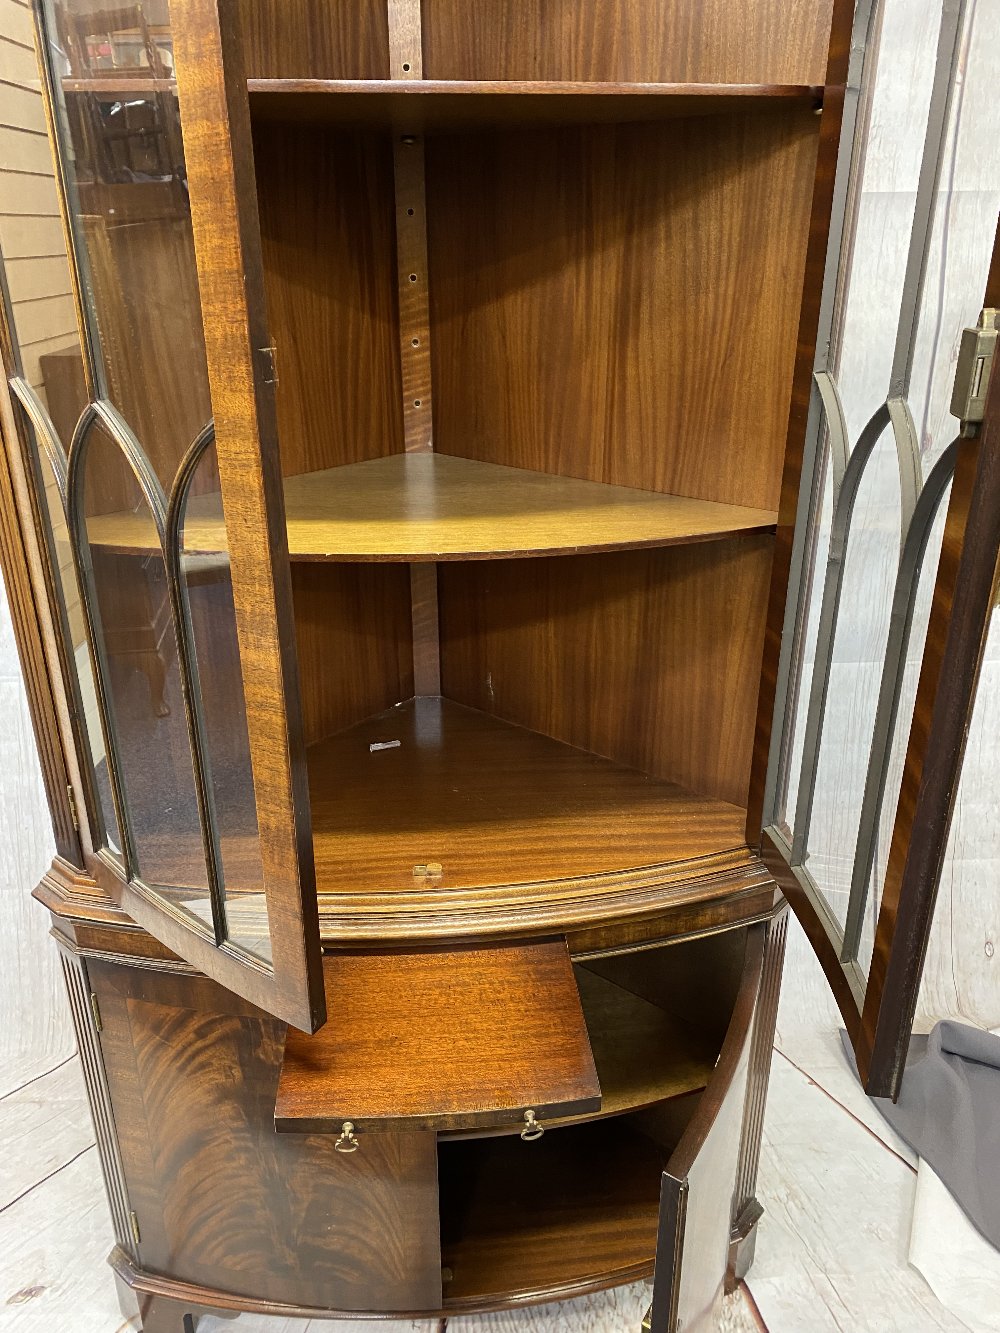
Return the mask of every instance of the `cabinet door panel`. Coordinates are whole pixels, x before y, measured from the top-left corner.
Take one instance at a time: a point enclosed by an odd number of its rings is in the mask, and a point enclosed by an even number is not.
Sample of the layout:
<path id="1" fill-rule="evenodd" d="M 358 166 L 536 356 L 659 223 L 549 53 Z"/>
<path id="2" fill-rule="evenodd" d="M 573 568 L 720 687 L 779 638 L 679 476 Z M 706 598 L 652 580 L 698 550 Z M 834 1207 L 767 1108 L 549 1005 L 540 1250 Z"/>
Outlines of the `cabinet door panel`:
<path id="1" fill-rule="evenodd" d="M 342 1311 L 439 1309 L 442 1300 L 436 1145 L 434 1133 L 383 1133 L 367 1135 L 359 1151 L 340 1153 L 329 1135 L 279 1135 L 274 1133 L 274 1108 L 285 1026 L 205 979 L 91 962 L 87 971 L 99 1002 L 103 1025 L 101 1040 L 130 1197 L 139 1221 L 141 1266 L 148 1272 L 168 1272 L 182 1282 L 231 1292 L 252 1300 Z"/>
<path id="2" fill-rule="evenodd" d="M 131 916 L 184 959 L 261 1007 L 309 1031 L 324 1021 L 324 1004 L 303 748 L 301 744 L 290 586 L 274 412 L 274 373 L 265 310 L 246 86 L 234 9 L 184 0 L 98 10 L 87 0 L 37 0 L 38 27 L 67 233 L 71 243 L 87 402 L 76 423 L 53 424 L 60 385 L 31 386 L 14 356 L 13 393 L 34 430 L 30 437 L 64 479 L 65 516 L 84 610 L 71 650 L 91 657 L 94 677 L 81 682 L 79 712 L 87 717 L 91 774 L 88 796 L 92 872 Z M 221 519 L 210 551 L 201 548 L 198 525 L 211 510 Z"/>
<path id="3" fill-rule="evenodd" d="M 967 7 L 929 5 L 918 15 L 892 0 L 858 7 L 839 158 L 811 394 L 792 415 L 785 491 L 798 500 L 783 513 L 771 606 L 781 607 L 769 626 L 762 699 L 750 837 L 763 830 L 763 852 L 814 946 L 841 1007 L 866 1088 L 872 1095 L 895 1095 L 901 1080 L 988 621 L 997 545 L 991 435 L 998 390 L 984 403 L 990 341 L 998 290 L 997 181 L 973 180 L 954 164 L 1000 131 L 1000 114 L 987 94 L 993 76 Z M 956 355 L 963 340 L 970 345 L 975 405 L 953 398 Z M 911 67 L 904 107 L 881 72 L 905 58 Z M 769 739 L 772 687 L 778 724 Z"/>
<path id="4" fill-rule="evenodd" d="M 740 1153 L 753 1025 L 763 976 L 765 927 L 755 926 L 748 933 L 743 973 L 731 1020 L 713 1077 L 663 1174 L 653 1304 L 650 1319 L 651 1333 L 692 1333 L 716 1329 L 731 1240 L 731 1202 Z"/>

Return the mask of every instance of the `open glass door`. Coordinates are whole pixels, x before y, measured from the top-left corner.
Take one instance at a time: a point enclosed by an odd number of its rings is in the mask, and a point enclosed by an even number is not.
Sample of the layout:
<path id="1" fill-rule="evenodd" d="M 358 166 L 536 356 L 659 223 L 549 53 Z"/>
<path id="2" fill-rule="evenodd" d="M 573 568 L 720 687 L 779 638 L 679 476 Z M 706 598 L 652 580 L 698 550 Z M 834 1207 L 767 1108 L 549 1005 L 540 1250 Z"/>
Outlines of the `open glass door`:
<path id="1" fill-rule="evenodd" d="M 311 1032 L 323 1022 L 324 1002 L 304 760 L 300 742 L 290 585 L 273 400 L 273 365 L 266 328 L 246 86 L 237 34 L 210 3 L 164 0 L 99 9 L 89 0 L 38 0 L 36 9 L 64 214 L 72 254 L 83 357 L 50 366 L 41 392 L 14 356 L 11 385 L 37 486 L 59 500 L 47 506 L 57 540 L 68 541 L 81 597 L 71 653 L 91 660 L 78 674 L 77 708 L 87 721 L 89 869 L 117 902 L 151 934 L 207 975 L 271 1013 Z"/>
<path id="2" fill-rule="evenodd" d="M 1000 160 L 981 149 L 1000 140 L 995 43 L 979 40 L 977 6 L 970 0 L 862 0 L 858 7 L 834 211 L 794 532 L 786 530 L 775 578 L 788 581 L 783 627 L 770 643 L 764 678 L 776 681 L 775 718 L 762 811 L 764 854 L 800 919 L 836 994 L 868 1093 L 895 1096 L 902 1075 L 990 610 L 999 535 L 1000 376 L 988 390 L 1000 289 L 1000 247 L 997 236 Z"/>

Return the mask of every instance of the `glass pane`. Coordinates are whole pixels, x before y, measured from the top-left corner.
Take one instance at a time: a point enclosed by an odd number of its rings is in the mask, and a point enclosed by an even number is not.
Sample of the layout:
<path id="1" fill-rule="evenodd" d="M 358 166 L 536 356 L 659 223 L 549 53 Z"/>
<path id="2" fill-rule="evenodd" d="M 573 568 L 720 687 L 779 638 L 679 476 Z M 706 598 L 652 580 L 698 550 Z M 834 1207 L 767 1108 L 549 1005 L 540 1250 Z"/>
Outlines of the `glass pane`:
<path id="1" fill-rule="evenodd" d="M 99 617 L 105 688 L 110 699 L 112 731 L 134 851 L 136 873 L 149 886 L 168 893 L 172 902 L 188 906 L 205 920 L 201 905 L 208 906 L 208 881 L 165 566 L 156 526 L 144 495 L 120 448 L 99 424 L 92 428 L 84 461 L 83 504 L 93 578 L 94 607 Z M 107 766 L 98 770 L 98 783 L 110 783 Z"/>
<path id="2" fill-rule="evenodd" d="M 167 490 L 187 449 L 211 415 L 178 103 L 173 83 L 169 9 L 166 0 L 98 9 L 90 0 L 45 0 L 44 7 L 69 193 L 89 298 L 92 332 L 105 378 L 103 390 L 135 431 L 162 485 Z"/>
<path id="3" fill-rule="evenodd" d="M 871 92 L 860 170 L 841 258 L 839 299 L 831 327 L 831 368 L 846 427 L 840 470 L 858 467 L 864 428 L 892 393 L 902 393 L 913 420 L 915 441 L 895 440 L 888 421 L 863 470 L 849 526 L 834 633 L 828 639 L 829 682 L 818 752 L 806 743 L 811 684 L 826 667 L 820 629 L 835 489 L 829 456 L 811 544 L 796 665 L 790 682 L 776 816 L 840 926 L 844 928 L 853 880 L 864 871 L 863 804 L 867 784 L 881 775 L 871 756 L 880 692 L 897 678 L 885 674 L 894 594 L 911 505 L 959 428 L 949 409 L 961 329 L 977 321 L 1000 208 L 1000 112 L 990 92 L 1000 72 L 988 8 L 968 5 L 953 65 L 940 67 L 952 84 L 950 114 L 942 136 L 928 120 L 940 33 L 949 29 L 939 0 L 885 0 L 880 9 L 876 70 L 865 70 Z M 926 549 L 900 672 L 899 706 L 891 734 L 884 796 L 875 827 L 873 886 L 861 923 L 860 960 L 868 965 L 925 636 L 943 523 L 945 496 Z M 915 226 L 921 215 L 917 195 L 922 159 L 940 162 L 928 236 Z M 917 326 L 911 347 L 909 317 L 901 321 L 908 264 Z M 798 795 L 813 790 L 810 820 Z"/>
<path id="4" fill-rule="evenodd" d="M 46 525 L 46 538 L 63 620 L 62 632 L 71 680 L 78 692 L 78 713 L 81 720 L 81 757 L 86 765 L 86 755 L 90 756 L 91 771 L 98 776 L 90 794 L 102 822 L 107 845 L 117 855 L 121 855 L 122 842 L 110 789 L 106 777 L 107 761 L 94 676 L 87 638 L 84 612 L 62 496 L 47 454 L 39 445 L 37 436 L 22 408 L 20 418 L 37 469 L 36 486 L 41 514 Z"/>
<path id="5" fill-rule="evenodd" d="M 190 635 L 189 652 L 200 683 L 198 693 L 206 745 L 205 768 L 211 791 L 214 822 L 221 863 L 221 877 L 227 938 L 249 952 L 270 962 L 271 948 L 252 780 L 245 702 L 240 682 L 240 665 L 233 594 L 215 448 L 210 443 L 193 473 L 180 531 L 181 577 L 189 615 Z"/>

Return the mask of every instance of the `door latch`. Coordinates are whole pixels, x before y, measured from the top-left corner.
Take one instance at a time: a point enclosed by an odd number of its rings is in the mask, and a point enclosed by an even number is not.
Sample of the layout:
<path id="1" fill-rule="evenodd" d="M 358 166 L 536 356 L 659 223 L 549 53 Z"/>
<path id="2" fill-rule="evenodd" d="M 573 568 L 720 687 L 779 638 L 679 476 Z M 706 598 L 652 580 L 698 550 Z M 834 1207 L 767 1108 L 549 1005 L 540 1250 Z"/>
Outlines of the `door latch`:
<path id="1" fill-rule="evenodd" d="M 998 311 L 994 308 L 985 308 L 981 313 L 977 327 L 963 330 L 960 347 L 950 411 L 963 423 L 963 435 L 975 434 L 975 427 L 983 421 L 986 396 L 998 338 Z"/>

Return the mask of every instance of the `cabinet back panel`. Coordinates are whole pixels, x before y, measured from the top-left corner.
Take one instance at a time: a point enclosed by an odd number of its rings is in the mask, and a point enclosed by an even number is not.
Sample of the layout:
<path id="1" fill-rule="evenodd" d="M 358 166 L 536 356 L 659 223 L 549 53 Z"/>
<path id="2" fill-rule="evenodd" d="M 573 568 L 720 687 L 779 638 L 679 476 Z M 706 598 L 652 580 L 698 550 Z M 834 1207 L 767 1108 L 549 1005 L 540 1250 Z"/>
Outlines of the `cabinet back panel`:
<path id="1" fill-rule="evenodd" d="M 295 564 L 291 567 L 305 744 L 311 744 L 413 695 L 413 659 L 409 570 L 404 564 Z"/>
<path id="2" fill-rule="evenodd" d="M 247 77 L 254 78 L 302 78 L 357 79 L 388 77 L 388 37 L 386 0 L 286 0 L 240 0 Z"/>
<path id="3" fill-rule="evenodd" d="M 833 0 L 809 0 L 792 4 L 785 0 L 602 0 L 585 4 L 568 0 L 422 0 L 424 77 L 431 78 L 676 82 L 823 83 Z"/>
<path id="4" fill-rule="evenodd" d="M 705 794 L 740 805 L 746 805 L 773 538 L 764 536 L 664 550 L 533 560 L 440 565 L 439 572 L 443 692 L 447 697 Z"/>
<path id="5" fill-rule="evenodd" d="M 654 124 L 580 127 L 435 138 L 426 145 L 435 448 L 439 451 L 501 464 L 763 508 L 777 509 L 803 280 L 818 122 L 808 107 Z"/>
<path id="6" fill-rule="evenodd" d="M 336 132 L 309 126 L 257 125 L 254 140 L 267 301 L 271 333 L 276 347 L 278 427 L 283 474 L 295 475 L 403 451 L 402 398 L 399 363 L 394 190 L 391 146 L 383 136 L 362 132 Z"/>

